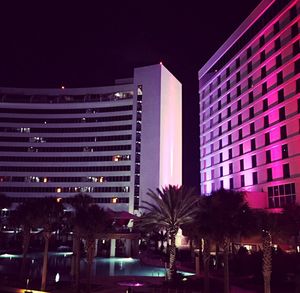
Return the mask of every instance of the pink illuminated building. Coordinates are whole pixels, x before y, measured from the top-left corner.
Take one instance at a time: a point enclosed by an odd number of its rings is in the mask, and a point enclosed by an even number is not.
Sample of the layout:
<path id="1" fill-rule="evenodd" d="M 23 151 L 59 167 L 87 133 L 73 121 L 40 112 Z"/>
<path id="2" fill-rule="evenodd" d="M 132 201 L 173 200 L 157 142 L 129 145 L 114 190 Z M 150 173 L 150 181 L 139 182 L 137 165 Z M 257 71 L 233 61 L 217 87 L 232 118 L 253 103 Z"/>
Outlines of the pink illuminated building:
<path id="1" fill-rule="evenodd" d="M 300 25 L 300 0 L 264 0 L 259 5 L 199 71 L 200 117 L 200 158 L 201 192 L 206 194 L 221 187 L 247 191 L 248 200 L 251 207 L 268 208 L 279 208 L 288 203 L 300 202 L 300 41 L 299 29 Z"/>

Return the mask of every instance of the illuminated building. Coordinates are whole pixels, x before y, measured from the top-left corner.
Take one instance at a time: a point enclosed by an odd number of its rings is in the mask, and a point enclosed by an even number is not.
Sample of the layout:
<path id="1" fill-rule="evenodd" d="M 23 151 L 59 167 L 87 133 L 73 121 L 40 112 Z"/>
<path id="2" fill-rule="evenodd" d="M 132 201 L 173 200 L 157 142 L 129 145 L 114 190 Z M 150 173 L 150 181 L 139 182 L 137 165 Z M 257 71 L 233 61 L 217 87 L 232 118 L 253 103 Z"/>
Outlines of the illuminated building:
<path id="1" fill-rule="evenodd" d="M 300 47 L 299 43 L 300 1 L 264 0 L 259 5 L 199 71 L 200 117 L 200 155 L 201 193 L 208 193 L 221 187 L 248 191 L 249 201 L 253 207 L 272 208 L 278 208 L 293 202 L 300 202 L 300 136 L 299 132 L 300 122 Z"/>
<path id="2" fill-rule="evenodd" d="M 162 64 L 136 68 L 132 79 L 117 80 L 115 85 L 102 87 L 88 88 L 32 89 L 0 88 L 0 191 L 18 202 L 28 198 L 55 196 L 63 199 L 81 193 L 85 193 L 93 197 L 97 203 L 114 210 L 123 210 L 131 212 L 138 209 L 141 201 L 145 199 L 148 188 L 154 189 L 169 184 L 181 184 L 182 171 L 181 104 L 181 84 Z"/>

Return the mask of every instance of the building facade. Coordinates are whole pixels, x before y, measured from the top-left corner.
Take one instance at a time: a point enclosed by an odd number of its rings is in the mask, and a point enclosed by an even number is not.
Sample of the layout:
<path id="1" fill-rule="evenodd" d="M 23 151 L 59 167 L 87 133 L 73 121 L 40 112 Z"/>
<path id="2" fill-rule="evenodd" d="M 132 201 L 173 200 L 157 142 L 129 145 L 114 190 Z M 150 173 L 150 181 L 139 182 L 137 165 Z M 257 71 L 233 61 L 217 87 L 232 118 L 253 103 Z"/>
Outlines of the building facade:
<path id="1" fill-rule="evenodd" d="M 21 202 L 29 198 L 52 196 L 62 198 L 73 196 L 79 193 L 91 195 L 97 203 L 112 210 L 133 212 L 138 210 L 142 200 L 148 200 L 146 195 L 148 188 L 154 189 L 169 184 L 181 184 L 182 177 L 181 92 L 181 84 L 162 64 L 133 69 L 135 74 L 132 79 L 117 80 L 115 85 L 95 88 L 28 89 L 12 88 L 0 88 L 0 192 L 12 197 L 15 202 Z"/>
<path id="2" fill-rule="evenodd" d="M 296 202 L 300 203 L 300 48 L 299 40 L 300 12 L 300 0 L 263 0 L 258 6 L 199 71 L 200 119 L 200 159 L 201 193 L 208 193 L 221 187 L 248 191 L 250 201 L 254 207 L 270 208 L 279 208 L 289 203 Z"/>

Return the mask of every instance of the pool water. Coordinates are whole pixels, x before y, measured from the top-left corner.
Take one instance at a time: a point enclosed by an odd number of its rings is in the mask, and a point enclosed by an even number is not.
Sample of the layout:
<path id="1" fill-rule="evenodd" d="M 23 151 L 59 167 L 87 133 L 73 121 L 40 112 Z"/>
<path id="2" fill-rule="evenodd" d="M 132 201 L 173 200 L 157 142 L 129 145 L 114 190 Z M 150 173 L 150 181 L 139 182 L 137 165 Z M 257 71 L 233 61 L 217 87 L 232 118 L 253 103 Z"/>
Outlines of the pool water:
<path id="1" fill-rule="evenodd" d="M 142 264 L 139 259 L 129 258 L 104 258 L 96 257 L 92 266 L 92 277 L 121 276 L 150 276 L 161 277 L 165 276 L 166 272 L 165 268 L 150 266 Z M 54 280 L 58 273 L 61 280 L 69 280 L 70 276 L 72 252 L 59 252 L 57 253 L 49 253 L 48 264 L 48 278 Z M 22 255 L 2 254 L 0 257 L 0 276 L 18 276 L 20 269 L 22 259 Z M 31 279 L 39 278 L 41 274 L 43 253 L 35 253 L 33 254 L 29 254 L 27 258 L 27 277 Z M 87 263 L 85 259 L 82 259 L 80 265 L 81 276 L 85 277 L 87 267 Z M 180 272 L 186 275 L 192 275 L 192 273 L 184 272 Z"/>

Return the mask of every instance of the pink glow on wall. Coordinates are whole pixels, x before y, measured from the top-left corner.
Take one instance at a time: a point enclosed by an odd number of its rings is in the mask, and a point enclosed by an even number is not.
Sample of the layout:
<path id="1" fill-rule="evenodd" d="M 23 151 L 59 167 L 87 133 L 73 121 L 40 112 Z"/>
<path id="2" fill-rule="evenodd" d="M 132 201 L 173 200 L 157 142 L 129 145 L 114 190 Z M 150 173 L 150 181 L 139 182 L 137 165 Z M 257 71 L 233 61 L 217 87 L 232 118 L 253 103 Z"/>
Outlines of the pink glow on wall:
<path id="1" fill-rule="evenodd" d="M 168 184 L 177 185 L 182 185 L 182 106 L 181 85 L 178 81 L 165 67 L 161 66 L 161 84 L 163 85 L 161 88 L 161 101 L 160 105 L 161 109 L 160 114 L 160 186 L 170 185 Z"/>
<path id="2" fill-rule="evenodd" d="M 245 194 L 245 198 L 248 203 L 250 208 L 259 209 L 266 209 L 268 206 L 268 202 L 267 193 L 263 192 L 256 192 L 246 191 Z"/>

